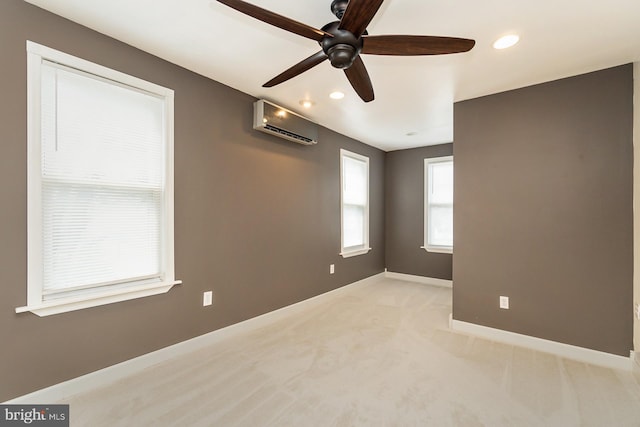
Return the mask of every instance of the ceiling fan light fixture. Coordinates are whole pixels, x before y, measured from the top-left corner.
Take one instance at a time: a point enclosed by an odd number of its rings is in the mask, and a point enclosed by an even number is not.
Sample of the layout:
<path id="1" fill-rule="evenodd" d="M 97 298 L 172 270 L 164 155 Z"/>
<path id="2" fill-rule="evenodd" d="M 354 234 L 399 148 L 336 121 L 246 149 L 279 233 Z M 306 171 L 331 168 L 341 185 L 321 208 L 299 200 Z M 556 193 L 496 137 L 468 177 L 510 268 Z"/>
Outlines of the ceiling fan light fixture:
<path id="1" fill-rule="evenodd" d="M 333 46 L 328 50 L 327 55 L 328 56 L 332 66 L 339 69 L 345 69 L 350 67 L 353 63 L 357 54 L 356 50 L 353 46 L 346 44 L 338 44 Z"/>
<path id="2" fill-rule="evenodd" d="M 337 91 L 333 91 L 335 92 L 330 93 L 329 97 L 332 99 L 337 100 L 343 99 L 345 95 L 343 92 Z"/>
<path id="3" fill-rule="evenodd" d="M 511 34 L 502 37 L 495 41 L 493 45 L 494 49 L 500 50 L 508 48 L 513 46 L 519 42 L 519 36 L 515 34 Z"/>

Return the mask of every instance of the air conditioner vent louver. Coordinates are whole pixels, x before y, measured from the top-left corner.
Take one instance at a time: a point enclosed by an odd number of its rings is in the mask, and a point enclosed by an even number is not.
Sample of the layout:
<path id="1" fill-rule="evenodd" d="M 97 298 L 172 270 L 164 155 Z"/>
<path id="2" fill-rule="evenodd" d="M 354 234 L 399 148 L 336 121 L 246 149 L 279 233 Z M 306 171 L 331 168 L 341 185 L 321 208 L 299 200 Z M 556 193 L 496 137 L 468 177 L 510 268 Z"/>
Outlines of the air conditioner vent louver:
<path id="1" fill-rule="evenodd" d="M 268 133 L 290 141 L 306 145 L 312 145 L 317 143 L 318 131 L 318 126 L 314 123 L 303 117 L 293 112 L 264 100 L 259 100 L 254 103 L 254 121 L 253 128 L 262 132 Z"/>
<path id="2" fill-rule="evenodd" d="M 315 142 L 310 138 L 299 135 L 293 133 L 268 124 L 266 124 L 265 127 L 268 130 L 282 135 L 287 136 L 308 144 L 314 144 Z"/>

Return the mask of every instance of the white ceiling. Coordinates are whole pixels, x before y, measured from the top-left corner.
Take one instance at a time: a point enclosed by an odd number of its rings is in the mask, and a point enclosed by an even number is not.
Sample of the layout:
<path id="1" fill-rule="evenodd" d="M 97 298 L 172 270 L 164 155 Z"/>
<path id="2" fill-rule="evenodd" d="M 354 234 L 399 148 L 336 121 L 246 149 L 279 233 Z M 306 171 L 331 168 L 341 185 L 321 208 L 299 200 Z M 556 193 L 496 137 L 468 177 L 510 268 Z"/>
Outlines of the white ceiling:
<path id="1" fill-rule="evenodd" d="M 640 0 L 528 0 L 386 0 L 367 30 L 372 35 L 395 34 L 440 35 L 475 39 L 477 43 L 472 52 L 445 56 L 406 57 L 362 55 L 374 86 L 376 100 L 364 104 L 351 88 L 343 72 L 331 67 L 328 61 L 287 82 L 273 88 L 262 88 L 263 83 L 320 49 L 315 42 L 257 21 L 215 1 L 203 0 L 25 0 L 33 4 L 256 97 L 268 99 L 302 114 L 319 124 L 386 151 L 453 141 L 453 102 L 485 95 L 640 60 Z M 329 10 L 331 0 L 249 0 L 253 4 L 318 28 L 336 19 Z M 502 51 L 493 50 L 492 44 L 497 38 L 512 32 L 518 33 L 522 40 L 513 48 Z M 329 99 L 328 94 L 335 90 L 345 91 L 346 97 L 339 101 Z M 298 104 L 303 98 L 315 101 L 313 108 L 305 110 Z"/>

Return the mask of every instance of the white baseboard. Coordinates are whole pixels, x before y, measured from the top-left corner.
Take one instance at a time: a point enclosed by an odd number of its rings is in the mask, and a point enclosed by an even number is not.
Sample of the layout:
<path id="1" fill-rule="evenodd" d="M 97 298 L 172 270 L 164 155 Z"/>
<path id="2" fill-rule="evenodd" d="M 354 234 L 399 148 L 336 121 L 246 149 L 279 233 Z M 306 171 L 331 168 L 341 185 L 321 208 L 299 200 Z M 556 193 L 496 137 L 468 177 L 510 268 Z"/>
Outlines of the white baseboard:
<path id="1" fill-rule="evenodd" d="M 385 277 L 391 279 L 406 281 L 415 282 L 435 286 L 450 288 L 454 287 L 453 286 L 452 280 L 448 280 L 414 275 L 385 271 Z"/>
<path id="2" fill-rule="evenodd" d="M 234 335 L 257 329 L 273 323 L 283 318 L 318 305 L 331 298 L 374 283 L 384 278 L 386 273 L 380 273 L 322 294 L 282 308 L 179 343 L 152 352 L 82 376 L 57 384 L 5 402 L 5 404 L 30 404 L 59 402 L 73 395 L 91 390 L 117 381 L 142 370 L 182 355 L 190 353 L 228 338 Z"/>
<path id="3" fill-rule="evenodd" d="M 628 371 L 632 370 L 633 363 L 631 358 L 621 356 L 599 351 L 571 345 L 534 337 L 466 322 L 452 319 L 450 323 L 453 330 L 466 333 L 487 339 L 503 343 L 529 348 L 534 350 L 553 354 L 562 357 L 609 368 Z"/>
<path id="4" fill-rule="evenodd" d="M 631 357 L 632 361 L 633 371 L 639 374 L 640 374 L 640 352 L 632 351 L 631 353 Z"/>

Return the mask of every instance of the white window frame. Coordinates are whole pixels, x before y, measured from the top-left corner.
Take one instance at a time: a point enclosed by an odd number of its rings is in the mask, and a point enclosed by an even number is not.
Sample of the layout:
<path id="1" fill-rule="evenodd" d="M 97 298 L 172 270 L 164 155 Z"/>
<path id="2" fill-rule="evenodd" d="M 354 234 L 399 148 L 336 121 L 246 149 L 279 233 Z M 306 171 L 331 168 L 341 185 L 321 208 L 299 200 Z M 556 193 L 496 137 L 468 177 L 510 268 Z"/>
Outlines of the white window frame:
<path id="1" fill-rule="evenodd" d="M 39 316 L 45 316 L 143 297 L 165 293 L 181 281 L 175 280 L 174 263 L 174 228 L 173 143 L 174 91 L 160 86 L 29 41 L 27 41 L 28 99 L 28 165 L 27 169 L 28 207 L 28 257 L 27 306 L 15 308 L 17 313 L 30 311 Z M 96 288 L 96 292 L 77 294 L 71 292 L 63 297 L 51 300 L 43 300 L 43 269 L 41 164 L 41 78 L 43 61 L 53 62 L 94 76 L 98 79 L 129 87 L 164 98 L 165 136 L 165 150 L 164 154 L 165 182 L 163 207 L 161 275 L 159 279 L 143 281 L 132 281 L 122 286 Z"/>
<path id="2" fill-rule="evenodd" d="M 424 246 L 420 247 L 428 252 L 453 254 L 453 246 L 430 245 L 428 236 L 429 230 L 429 215 L 430 211 L 429 206 L 430 206 L 429 195 L 429 187 L 431 171 L 429 166 L 438 163 L 453 162 L 453 156 L 442 156 L 444 157 L 428 158 L 424 159 Z M 453 208 L 453 201 L 451 204 Z"/>
<path id="3" fill-rule="evenodd" d="M 351 257 L 368 253 L 371 249 L 369 246 L 369 204 L 370 206 L 369 193 L 370 175 L 369 158 L 365 156 L 342 149 L 341 148 L 340 153 L 340 207 L 341 229 L 341 250 L 339 254 L 344 258 Z M 350 247 L 345 247 L 344 242 L 344 187 L 344 158 L 346 157 L 351 158 L 356 160 L 365 162 L 367 174 L 366 191 L 366 199 L 364 225 L 364 244 Z"/>

